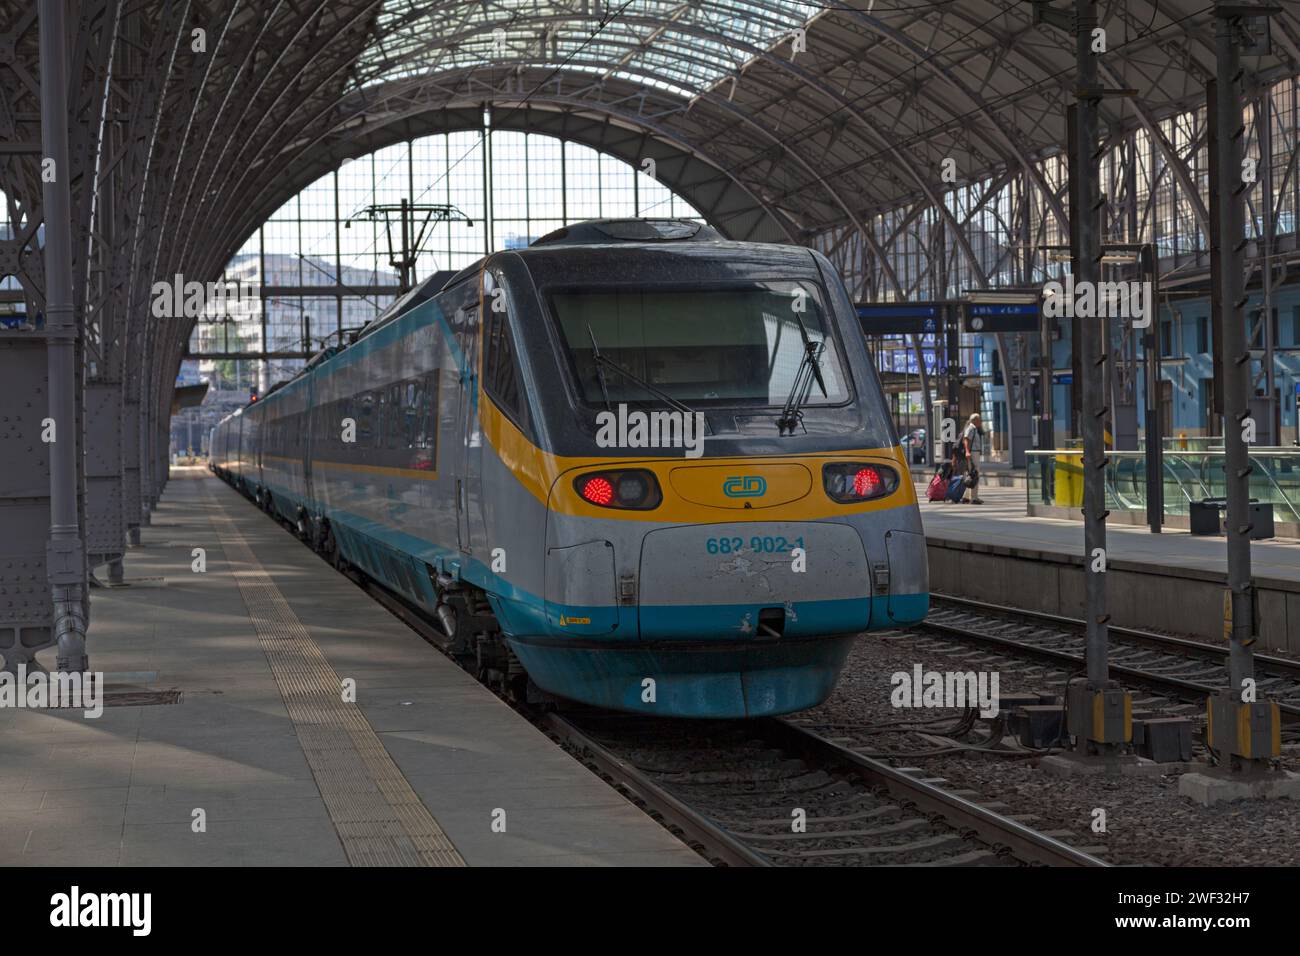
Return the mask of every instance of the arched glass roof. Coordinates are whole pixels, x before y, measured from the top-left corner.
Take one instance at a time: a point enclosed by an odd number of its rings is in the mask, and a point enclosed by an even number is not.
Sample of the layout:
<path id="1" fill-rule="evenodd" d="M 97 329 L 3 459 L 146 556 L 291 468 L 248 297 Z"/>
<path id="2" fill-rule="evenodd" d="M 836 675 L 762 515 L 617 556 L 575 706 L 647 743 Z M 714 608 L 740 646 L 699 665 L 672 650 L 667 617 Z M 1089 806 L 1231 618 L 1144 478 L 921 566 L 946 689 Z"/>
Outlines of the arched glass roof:
<path id="1" fill-rule="evenodd" d="M 755 53 L 787 39 L 821 9 L 803 0 L 722 0 L 705 4 L 694 0 L 580 0 L 570 3 L 488 1 L 481 4 L 432 4 L 419 0 L 387 0 L 378 18 L 376 40 L 360 59 L 360 74 L 375 82 L 463 68 L 553 67 L 628 80 L 689 97 L 738 72 Z"/>
<path id="2" fill-rule="evenodd" d="M 241 283 L 253 291 L 247 300 L 228 304 L 196 321 L 188 342 L 191 354 L 227 356 L 196 361 L 185 372 L 211 381 L 216 392 L 233 394 L 258 383 L 264 389 L 303 366 L 305 355 L 375 318 L 401 293 L 392 254 L 400 249 L 400 231 L 357 216 L 370 203 L 453 204 L 466 218 L 432 224 L 420 230 L 414 281 L 467 267 L 488 252 L 523 247 L 546 233 L 583 219 L 640 216 L 701 218 L 700 212 L 661 183 L 612 155 L 550 136 L 492 129 L 486 139 L 481 132 L 464 131 L 420 137 L 360 156 L 325 174 L 287 200 L 257 227 L 225 265 L 223 279 Z M 278 355 L 263 367 L 241 366 L 238 355 L 263 351 Z"/>

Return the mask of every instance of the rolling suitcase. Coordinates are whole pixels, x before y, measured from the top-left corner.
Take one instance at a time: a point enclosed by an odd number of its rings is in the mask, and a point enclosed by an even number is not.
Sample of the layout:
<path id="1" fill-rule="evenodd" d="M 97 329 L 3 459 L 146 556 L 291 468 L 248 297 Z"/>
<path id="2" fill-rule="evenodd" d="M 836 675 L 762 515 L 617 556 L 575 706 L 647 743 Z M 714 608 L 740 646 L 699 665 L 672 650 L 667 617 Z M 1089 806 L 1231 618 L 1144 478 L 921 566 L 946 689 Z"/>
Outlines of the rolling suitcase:
<path id="1" fill-rule="evenodd" d="M 928 486 L 927 491 L 927 499 L 930 501 L 943 501 L 947 495 L 949 482 L 944 477 L 941 472 L 936 472 Z"/>

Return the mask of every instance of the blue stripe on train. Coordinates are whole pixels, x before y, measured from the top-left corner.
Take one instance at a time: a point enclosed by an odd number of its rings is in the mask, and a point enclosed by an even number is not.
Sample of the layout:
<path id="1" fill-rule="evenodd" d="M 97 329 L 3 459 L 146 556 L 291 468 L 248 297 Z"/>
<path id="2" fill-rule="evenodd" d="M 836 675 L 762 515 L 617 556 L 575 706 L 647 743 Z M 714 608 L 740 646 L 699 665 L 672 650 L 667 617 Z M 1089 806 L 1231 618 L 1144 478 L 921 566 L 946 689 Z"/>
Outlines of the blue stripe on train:
<path id="1" fill-rule="evenodd" d="M 556 642 L 543 645 L 515 638 L 509 642 L 535 684 L 554 694 L 597 706 L 638 713 L 714 719 L 746 718 L 790 713 L 821 703 L 832 691 L 854 639 L 850 634 L 810 640 L 751 640 L 743 643 L 703 644 L 625 642 L 602 649 Z"/>

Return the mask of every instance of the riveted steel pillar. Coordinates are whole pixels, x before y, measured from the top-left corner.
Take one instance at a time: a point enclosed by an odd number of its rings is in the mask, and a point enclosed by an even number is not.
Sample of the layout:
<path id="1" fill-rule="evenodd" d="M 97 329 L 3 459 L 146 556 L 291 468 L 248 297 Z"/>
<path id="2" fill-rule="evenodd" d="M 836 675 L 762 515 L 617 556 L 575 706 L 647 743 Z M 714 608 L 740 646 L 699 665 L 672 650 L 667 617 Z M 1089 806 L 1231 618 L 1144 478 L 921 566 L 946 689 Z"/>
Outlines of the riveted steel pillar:
<path id="1" fill-rule="evenodd" d="M 41 0 L 39 8 L 42 141 L 44 158 L 53 161 L 53 176 L 43 175 L 44 255 L 46 274 L 46 326 L 49 387 L 49 417 L 53 420 L 54 440 L 50 444 L 50 533 L 47 548 L 47 572 L 52 594 L 59 671 L 85 671 L 88 667 L 85 643 L 87 620 L 87 568 L 78 508 L 78 458 L 80 439 L 76 406 L 78 321 L 73 304 L 72 241 L 64 7 L 62 0 Z"/>
<path id="2" fill-rule="evenodd" d="M 1222 319 L 1223 384 L 1228 580 L 1231 614 L 1229 689 L 1239 696 L 1244 679 L 1253 678 L 1253 596 L 1250 537 L 1249 486 L 1252 467 L 1242 429 L 1249 412 L 1250 386 L 1250 356 L 1246 345 L 1243 308 L 1246 300 L 1243 285 L 1245 236 L 1242 170 L 1244 128 L 1240 55 L 1236 30 L 1237 18 L 1216 7 L 1216 80 L 1213 107 L 1216 119 L 1215 168 L 1217 191 L 1217 216 L 1220 307 Z"/>
<path id="3" fill-rule="evenodd" d="M 1084 452 L 1084 557 L 1086 628 L 1086 667 L 1088 683 L 1098 690 L 1108 681 L 1108 621 L 1105 567 L 1094 560 L 1099 551 L 1104 557 L 1106 544 L 1105 448 L 1103 422 L 1106 413 L 1103 388 L 1104 319 L 1085 316 L 1078 321 L 1079 337 L 1073 346 L 1080 351 L 1082 413 L 1080 417 Z M 1092 30 L 1098 25 L 1095 0 L 1077 0 L 1075 25 L 1079 97 L 1075 115 L 1077 120 L 1076 149 L 1071 174 L 1077 176 L 1078 209 L 1071 213 L 1080 219 L 1074 227 L 1078 240 L 1074 262 L 1076 287 L 1096 284 L 1099 275 L 1100 247 L 1096 212 L 1100 201 L 1100 172 L 1097 152 L 1099 99 L 1097 55 L 1093 51 Z"/>

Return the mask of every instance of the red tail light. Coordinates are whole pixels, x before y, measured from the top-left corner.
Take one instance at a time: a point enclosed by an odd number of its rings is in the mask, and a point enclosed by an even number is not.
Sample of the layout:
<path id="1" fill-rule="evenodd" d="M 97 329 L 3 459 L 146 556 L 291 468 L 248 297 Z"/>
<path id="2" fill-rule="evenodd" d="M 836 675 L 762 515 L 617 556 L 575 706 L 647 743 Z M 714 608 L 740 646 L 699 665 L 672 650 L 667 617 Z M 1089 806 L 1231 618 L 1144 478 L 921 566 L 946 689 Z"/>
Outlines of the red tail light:
<path id="1" fill-rule="evenodd" d="M 853 481 L 854 493 L 859 497 L 870 497 L 884 484 L 879 472 L 874 468 L 869 466 L 860 469 L 855 473 Z"/>
<path id="2" fill-rule="evenodd" d="M 830 498 L 841 503 L 855 503 L 887 496 L 897 489 L 900 475 L 894 470 L 882 465 L 863 463 L 835 463 L 825 465 L 823 469 L 824 489 Z"/>
<path id="3" fill-rule="evenodd" d="M 649 510 L 657 507 L 662 501 L 662 495 L 654 473 L 644 469 L 623 469 L 588 473 L 574 479 L 574 489 L 588 503 L 603 507 L 638 510 Z"/>
<path id="4" fill-rule="evenodd" d="M 614 496 L 614 490 L 612 484 L 604 477 L 598 475 L 589 478 L 582 483 L 580 490 L 582 497 L 591 503 L 602 506 L 610 505 Z"/>

